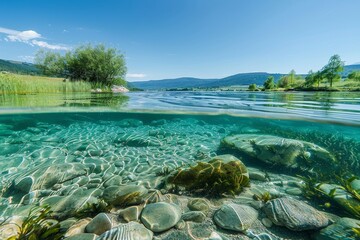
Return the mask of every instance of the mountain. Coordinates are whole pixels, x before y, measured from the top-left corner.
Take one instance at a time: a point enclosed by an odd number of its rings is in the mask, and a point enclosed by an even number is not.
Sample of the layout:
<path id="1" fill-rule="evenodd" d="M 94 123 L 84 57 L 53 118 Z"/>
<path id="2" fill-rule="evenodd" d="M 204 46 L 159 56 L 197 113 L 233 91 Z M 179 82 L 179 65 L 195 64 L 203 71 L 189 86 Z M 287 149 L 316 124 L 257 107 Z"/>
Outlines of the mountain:
<path id="1" fill-rule="evenodd" d="M 345 78 L 346 78 L 348 74 L 354 71 L 360 71 L 360 64 L 355 64 L 351 65 L 348 65 L 344 66 L 344 71 L 342 73 L 342 77 Z"/>
<path id="2" fill-rule="evenodd" d="M 171 79 L 156 80 L 133 82 L 131 82 L 131 85 L 137 88 L 148 90 L 166 89 L 177 88 L 185 88 L 200 87 L 204 88 L 209 87 L 222 87 L 240 85 L 248 85 L 254 83 L 258 85 L 263 85 L 264 81 L 270 76 L 274 76 L 275 82 L 281 78 L 282 76 L 287 74 L 259 72 L 255 72 L 253 73 L 243 73 L 237 74 L 223 78 L 217 79 L 204 79 L 187 77 Z M 360 71 L 360 64 L 355 64 L 351 65 L 344 66 L 344 70 L 341 77 L 346 78 L 349 73 L 353 71 Z M 307 75 L 301 74 L 304 78 Z"/>
<path id="3" fill-rule="evenodd" d="M 36 68 L 34 64 L 24 62 L 5 60 L 1 60 L 0 58 L 0 71 L 5 71 L 9 72 L 22 74 L 37 75 L 40 73 L 39 69 Z"/>
<path id="4" fill-rule="evenodd" d="M 210 87 L 218 87 L 238 85 L 246 85 L 254 83 L 260 85 L 271 75 L 274 76 L 276 82 L 283 74 L 273 74 L 262 72 L 257 72 L 255 73 L 242 73 L 219 79 L 204 79 L 187 77 L 181 78 L 172 79 L 154 80 L 147 81 L 131 82 L 132 85 L 138 88 L 146 90 L 166 89 L 173 88 L 180 88 L 203 87 L 203 88 Z"/>

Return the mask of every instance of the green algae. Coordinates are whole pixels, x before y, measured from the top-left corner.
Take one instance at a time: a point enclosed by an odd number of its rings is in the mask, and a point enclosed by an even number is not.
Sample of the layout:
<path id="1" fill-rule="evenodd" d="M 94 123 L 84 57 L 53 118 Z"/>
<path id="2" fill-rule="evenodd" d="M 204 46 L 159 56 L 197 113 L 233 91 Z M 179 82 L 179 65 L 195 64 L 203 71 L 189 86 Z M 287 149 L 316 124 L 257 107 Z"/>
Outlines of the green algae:
<path id="1" fill-rule="evenodd" d="M 247 170 L 244 164 L 233 156 L 233 160 L 225 160 L 220 157 L 216 157 L 208 162 L 197 162 L 197 164 L 185 169 L 178 169 L 168 177 L 167 181 L 176 186 L 180 186 L 191 192 L 201 192 L 209 195 L 220 196 L 224 194 L 229 194 L 233 195 L 238 194 L 244 189 L 242 188 L 249 186 L 249 178 Z"/>

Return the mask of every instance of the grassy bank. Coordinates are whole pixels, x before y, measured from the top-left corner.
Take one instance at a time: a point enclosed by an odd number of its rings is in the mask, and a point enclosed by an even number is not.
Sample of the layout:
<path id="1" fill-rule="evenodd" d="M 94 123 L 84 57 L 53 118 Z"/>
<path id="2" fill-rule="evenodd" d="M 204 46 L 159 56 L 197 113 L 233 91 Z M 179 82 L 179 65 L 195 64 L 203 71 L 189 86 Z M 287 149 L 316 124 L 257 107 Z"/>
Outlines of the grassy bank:
<path id="1" fill-rule="evenodd" d="M 92 87 L 90 83 L 80 81 L 74 82 L 64 82 L 62 78 L 43 77 L 39 76 L 22 75 L 9 73 L 0 73 L 0 94 L 13 94 L 46 93 L 73 92 L 90 92 Z"/>

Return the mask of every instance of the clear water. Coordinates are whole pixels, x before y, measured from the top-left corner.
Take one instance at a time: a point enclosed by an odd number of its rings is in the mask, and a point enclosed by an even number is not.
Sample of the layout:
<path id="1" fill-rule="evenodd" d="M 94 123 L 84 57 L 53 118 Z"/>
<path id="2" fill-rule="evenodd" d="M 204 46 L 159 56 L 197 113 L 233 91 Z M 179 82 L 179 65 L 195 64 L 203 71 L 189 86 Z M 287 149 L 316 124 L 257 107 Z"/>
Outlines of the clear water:
<path id="1" fill-rule="evenodd" d="M 160 173 L 167 169 L 171 170 L 225 153 L 238 154 L 229 150 L 220 148 L 220 141 L 227 136 L 237 134 L 248 134 L 271 135 L 311 142 L 325 148 L 335 156 L 337 160 L 331 167 L 332 171 L 357 175 L 360 170 L 360 93 L 303 93 L 193 92 L 142 92 L 123 95 L 101 94 L 69 94 L 2 96 L 0 102 L 0 189 L 4 189 L 0 198 L 0 215 L 5 216 L 20 214 L 29 206 L 39 203 L 52 196 L 66 197 L 79 192 L 98 198 L 104 188 L 104 182 L 116 174 L 122 177 L 121 184 L 134 184 L 159 189 L 161 178 Z M 281 168 L 239 155 L 247 166 L 256 168 L 275 175 L 284 174 L 291 176 L 308 173 L 317 174 L 324 170 L 309 167 L 300 171 Z M 31 189 L 8 189 L 27 177 L 31 177 L 33 182 Z M 79 197 L 78 201 L 80 205 L 85 204 L 85 200 Z M 64 169 L 73 169 L 71 173 L 64 173 Z"/>

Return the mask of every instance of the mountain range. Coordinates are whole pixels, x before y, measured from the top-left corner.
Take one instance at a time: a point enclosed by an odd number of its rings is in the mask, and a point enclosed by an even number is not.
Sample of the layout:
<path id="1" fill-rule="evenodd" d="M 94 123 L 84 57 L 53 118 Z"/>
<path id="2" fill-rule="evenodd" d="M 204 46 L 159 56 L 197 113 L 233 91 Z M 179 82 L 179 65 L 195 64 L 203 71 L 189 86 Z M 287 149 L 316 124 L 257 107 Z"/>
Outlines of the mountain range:
<path id="1" fill-rule="evenodd" d="M 17 61 L 5 60 L 0 59 L 0 72 L 3 71 L 21 74 L 37 75 L 40 74 L 39 68 L 38 70 L 33 63 L 29 63 Z"/>
<path id="2" fill-rule="evenodd" d="M 264 81 L 270 76 L 274 77 L 275 83 L 278 79 L 287 74 L 278 73 L 256 72 L 251 73 L 242 73 L 229 76 L 224 78 L 214 79 L 206 79 L 187 77 L 170 79 L 154 80 L 145 81 L 131 82 L 131 85 L 137 88 L 148 90 L 170 89 L 173 88 L 190 88 L 199 87 L 204 88 L 217 87 L 221 87 L 245 85 L 253 84 L 254 83 L 258 85 L 263 85 Z M 341 73 L 343 78 L 346 78 L 349 73 L 353 71 L 360 71 L 360 64 L 356 64 L 352 65 L 346 65 L 343 72 Z M 305 78 L 306 74 L 299 74 Z"/>
<path id="3" fill-rule="evenodd" d="M 282 76 L 287 74 L 278 73 L 256 72 L 251 73 L 241 73 L 233 75 L 223 78 L 205 79 L 189 77 L 176 78 L 172 79 L 152 80 L 146 81 L 130 82 L 129 85 L 130 87 L 148 90 L 173 89 L 178 88 L 193 88 L 197 87 L 201 88 L 220 87 L 247 85 L 254 83 L 258 85 L 263 85 L 264 81 L 270 76 L 274 77 L 275 81 L 279 80 Z M 0 72 L 4 71 L 22 74 L 38 75 L 40 72 L 33 63 L 29 63 L 16 61 L 4 60 L 0 59 Z M 342 77 L 345 78 L 350 72 L 355 71 L 360 71 L 360 64 L 354 64 L 352 65 L 346 65 L 342 73 Z M 305 77 L 306 73 L 301 75 Z"/>

